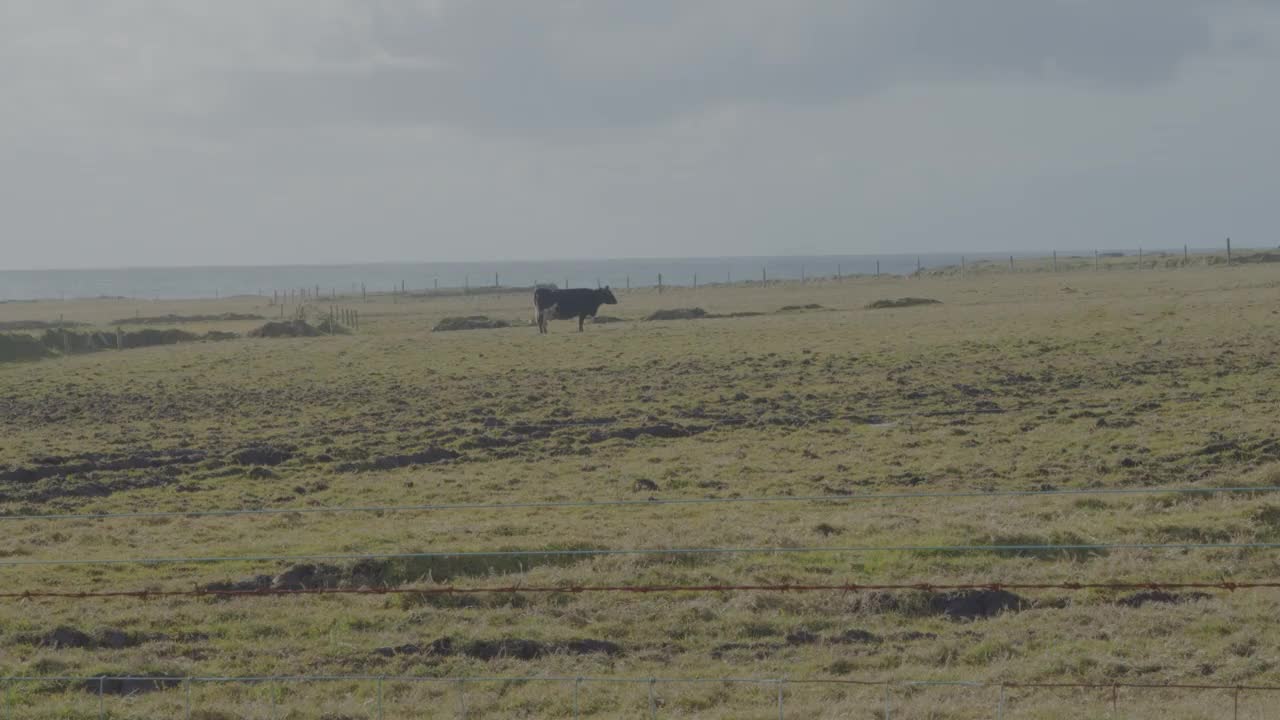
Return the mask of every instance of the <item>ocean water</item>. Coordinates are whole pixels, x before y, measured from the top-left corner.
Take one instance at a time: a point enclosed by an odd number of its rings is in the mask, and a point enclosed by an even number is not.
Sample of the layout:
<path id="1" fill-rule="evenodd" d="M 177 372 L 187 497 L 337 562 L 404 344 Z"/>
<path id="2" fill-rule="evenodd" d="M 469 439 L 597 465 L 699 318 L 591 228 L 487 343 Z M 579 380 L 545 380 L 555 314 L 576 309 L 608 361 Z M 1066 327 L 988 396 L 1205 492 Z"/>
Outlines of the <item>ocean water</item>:
<path id="1" fill-rule="evenodd" d="M 664 285 L 681 286 L 754 280 L 778 280 L 876 273 L 878 263 L 881 274 L 908 274 L 916 270 L 917 261 L 925 268 L 960 264 L 961 254 L 898 255 L 872 256 L 721 257 L 717 258 L 438 263 L 397 263 L 318 266 L 262 266 L 0 271 L 0 301 L 113 297 L 145 299 L 190 299 L 262 294 L 305 288 L 340 294 L 358 292 L 362 285 L 370 292 L 388 292 L 403 286 L 410 291 L 499 285 L 521 287 L 550 282 L 562 287 L 593 287 L 600 285 L 643 287 L 657 285 L 660 274 Z M 967 260 L 1007 260 L 1009 253 L 965 253 Z"/>

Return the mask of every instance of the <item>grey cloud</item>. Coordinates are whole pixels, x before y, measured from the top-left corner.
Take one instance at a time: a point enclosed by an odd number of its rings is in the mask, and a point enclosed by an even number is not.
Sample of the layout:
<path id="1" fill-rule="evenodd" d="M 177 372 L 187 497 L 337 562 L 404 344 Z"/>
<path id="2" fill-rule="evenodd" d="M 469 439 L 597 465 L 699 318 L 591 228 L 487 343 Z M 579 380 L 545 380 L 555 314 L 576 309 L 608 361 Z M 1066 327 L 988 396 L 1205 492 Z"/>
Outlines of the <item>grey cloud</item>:
<path id="1" fill-rule="evenodd" d="M 346 60 L 348 68 L 320 62 L 286 69 L 246 69 L 221 75 L 229 118 L 249 125 L 346 124 L 445 124 L 473 129 L 527 132 L 645 126 L 719 105 L 734 103 L 825 104 L 862 96 L 905 82 L 1009 80 L 1075 83 L 1127 91 L 1167 81 L 1186 59 L 1213 46 L 1210 3 L 1202 0 L 967 0 L 774 1 L 595 0 L 591 2 L 481 2 L 373 3 L 347 31 L 330 35 L 317 49 L 317 58 Z M 370 57 L 397 60 L 392 63 L 360 63 Z"/>

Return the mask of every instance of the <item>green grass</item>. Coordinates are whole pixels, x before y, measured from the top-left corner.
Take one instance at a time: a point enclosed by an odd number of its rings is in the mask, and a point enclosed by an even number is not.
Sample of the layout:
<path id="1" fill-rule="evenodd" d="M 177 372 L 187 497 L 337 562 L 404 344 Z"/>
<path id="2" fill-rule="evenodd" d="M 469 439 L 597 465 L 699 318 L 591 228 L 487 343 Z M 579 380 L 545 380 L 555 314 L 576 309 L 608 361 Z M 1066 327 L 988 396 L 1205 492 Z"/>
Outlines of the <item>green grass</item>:
<path id="1" fill-rule="evenodd" d="M 577 329 L 565 321 L 538 336 L 526 294 L 336 301 L 361 310 L 361 332 L 333 337 L 237 340 L 62 357 L 0 366 L 0 468 L 67 467 L 42 479 L 0 481 L 0 513 L 751 496 L 959 490 L 1277 484 L 1276 269 L 1265 266 L 1103 271 L 942 274 L 912 281 L 890 278 L 622 293 L 610 314 L 629 321 Z M 6 602 L 0 605 L 0 676 L 153 672 L 179 675 L 310 674 L 769 677 L 921 680 L 1280 683 L 1273 657 L 1277 597 L 1270 591 L 1217 592 L 1200 601 L 1122 606 L 1123 593 L 1026 592 L 1027 608 L 980 620 L 947 620 L 922 593 L 389 596 Z M 0 521 L 0 556 L 25 559 L 573 548 L 1276 541 L 1280 499 L 1263 494 L 1195 497 L 1165 494 L 1150 496 L 987 498 L 764 505 L 712 505 L 90 521 Z M 1118 550 L 1110 552 L 909 553 L 440 559 L 386 563 L 374 575 L 382 583 L 506 585 L 809 582 L 989 582 L 1274 579 L 1275 552 Z M 286 565 L 241 562 L 217 565 L 0 568 L 5 589 L 178 589 L 283 572 Z M 136 315 L 279 315 L 255 297 L 219 301 L 38 303 L 0 306 L 0 321 L 65 318 L 95 326 Z M 776 717 L 776 688 L 709 685 L 661 689 L 663 717 Z M 442 638 L 466 641 L 609 639 L 622 655 L 555 653 L 530 660 L 374 652 Z M 523 682 L 466 688 L 474 717 L 571 717 L 572 686 Z M 373 717 L 374 684 L 338 682 L 278 688 L 281 718 Z M 880 688 L 794 685 L 787 690 L 788 717 L 877 717 Z M 990 717 L 996 689 L 899 688 L 894 700 L 903 717 Z M 275 687 L 211 685 L 193 688 L 193 703 L 204 718 L 266 716 Z M 1017 717 L 1108 717 L 1107 694 L 1016 691 Z M 13 697 L 28 717 L 97 717 L 97 700 L 82 690 L 22 684 Z M 1221 697 L 1133 691 L 1121 697 L 1134 716 L 1213 717 Z M 580 690 L 584 717 L 639 717 L 648 709 L 647 686 L 595 685 Z M 387 717 L 456 709 L 455 686 L 397 683 L 386 686 Z M 44 648 L 40 637 L 65 624 L 93 636 L 111 628 L 141 640 L 126 647 Z M 183 690 L 107 701 L 112 718 L 181 714 Z M 512 328 L 431 334 L 440 319 L 475 314 L 510 322 Z M 704 321 L 639 321 L 658 310 L 701 307 L 710 314 L 763 313 Z M 458 454 L 453 460 L 396 467 L 389 461 L 435 449 Z M 876 299 L 934 297 L 942 304 L 868 311 Z M 190 332 L 245 331 L 260 320 L 184 324 Z M 236 459 L 264 445 L 278 450 L 269 473 Z M 187 457 L 162 467 L 122 460 Z M 778 308 L 812 303 L 824 311 L 777 313 Z M 849 631 L 865 631 L 876 641 L 840 642 Z"/>

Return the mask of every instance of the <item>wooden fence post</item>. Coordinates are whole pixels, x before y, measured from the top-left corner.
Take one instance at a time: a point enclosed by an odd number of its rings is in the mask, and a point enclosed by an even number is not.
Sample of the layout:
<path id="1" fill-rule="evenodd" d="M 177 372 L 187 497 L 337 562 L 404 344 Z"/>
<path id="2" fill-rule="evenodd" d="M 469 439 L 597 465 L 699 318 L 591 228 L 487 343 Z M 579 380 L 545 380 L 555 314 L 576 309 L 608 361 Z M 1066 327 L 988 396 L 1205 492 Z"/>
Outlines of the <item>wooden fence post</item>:
<path id="1" fill-rule="evenodd" d="M 663 280 L 662 275 L 660 272 L 658 275 L 658 293 L 662 295 L 663 289 Z"/>
<path id="2" fill-rule="evenodd" d="M 1231 241 L 1229 237 L 1226 240 L 1227 262 L 1229 266 L 1232 262 L 1232 258 Z"/>
<path id="3" fill-rule="evenodd" d="M 1056 250 L 1053 250 L 1053 270 L 1055 273 L 1058 272 L 1058 266 Z"/>

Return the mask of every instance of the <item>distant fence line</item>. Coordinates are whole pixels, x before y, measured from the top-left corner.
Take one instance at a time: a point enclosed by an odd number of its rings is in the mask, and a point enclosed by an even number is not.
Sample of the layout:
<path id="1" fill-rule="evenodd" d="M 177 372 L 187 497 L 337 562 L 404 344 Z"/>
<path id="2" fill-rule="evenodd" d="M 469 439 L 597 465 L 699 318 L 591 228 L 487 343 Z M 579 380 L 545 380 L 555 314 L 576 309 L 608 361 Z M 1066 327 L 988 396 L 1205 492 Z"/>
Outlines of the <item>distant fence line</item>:
<path id="1" fill-rule="evenodd" d="M 1115 682 L 1111 683 L 1070 682 L 1002 682 L 955 680 L 871 680 L 840 678 L 765 678 L 711 677 L 701 678 L 576 676 L 470 676 L 436 677 L 395 675 L 293 675 L 271 676 L 15 676 L 0 679 L 4 689 L 5 720 L 13 719 L 16 702 L 13 691 L 18 685 L 40 683 L 75 683 L 88 690 L 96 690 L 99 720 L 107 718 L 107 694 L 129 698 L 151 692 L 172 691 L 183 692 L 183 717 L 192 720 L 194 708 L 192 685 L 276 685 L 269 701 L 274 715 L 280 703 L 279 686 L 291 684 L 349 682 L 373 685 L 370 699 L 363 701 L 374 720 L 384 720 L 386 713 L 385 685 L 393 683 L 446 685 L 453 688 L 456 702 L 455 718 L 468 719 L 468 685 L 543 683 L 564 686 L 572 695 L 572 711 L 565 717 L 582 718 L 580 695 L 583 685 L 636 685 L 647 688 L 647 716 L 656 720 L 665 704 L 659 693 L 659 686 L 698 685 L 758 686 L 776 697 L 777 718 L 787 719 L 787 698 L 796 699 L 793 688 L 807 686 L 843 686 L 881 689 L 882 719 L 893 719 L 897 691 L 925 688 L 966 688 L 998 691 L 994 709 L 997 720 L 1001 720 L 1014 700 L 1009 691 L 1085 690 L 1102 692 L 1114 718 L 1120 706 L 1121 690 L 1231 693 L 1233 720 L 1238 720 L 1241 694 L 1280 692 L 1280 685 Z"/>
<path id="2" fill-rule="evenodd" d="M 404 505 L 262 508 L 173 511 L 141 511 L 112 513 L 0 514 L 0 521 L 45 521 L 143 519 L 322 514 L 469 511 L 502 511 L 522 509 L 587 509 L 617 507 L 629 508 L 721 504 L 830 503 L 1013 497 L 1184 495 L 1246 494 L 1280 492 L 1280 486 L 1232 486 L 1228 487 L 1203 487 L 1161 488 L 1155 487 L 1034 490 L 949 491 L 908 493 L 878 493 L 692 498 L 654 498 L 634 500 L 537 501 L 506 503 L 443 503 Z"/>
<path id="3" fill-rule="evenodd" d="M 684 274 L 674 282 L 671 272 L 658 272 L 642 277 L 630 274 L 593 279 L 595 287 L 608 285 L 625 290 L 655 290 L 660 294 L 667 289 L 733 285 L 762 286 L 790 281 L 809 282 L 888 276 L 916 278 L 931 270 L 955 270 L 961 277 L 976 271 L 986 271 L 1005 266 L 1005 257 L 983 252 L 973 259 L 961 254 L 956 262 L 929 265 L 924 263 L 924 255 L 917 256 L 914 267 L 904 272 L 881 272 L 880 260 L 861 262 L 868 266 L 860 271 L 845 272 L 843 263 L 835 263 L 834 271 L 829 262 L 815 274 L 802 263 L 789 274 L 780 273 L 777 267 L 760 266 L 758 275 L 752 276 L 740 273 L 736 279 L 731 268 L 715 273 L 708 265 Z M 493 272 L 493 284 L 471 283 L 469 275 L 464 275 L 462 284 L 440 286 L 439 277 L 432 278 L 430 287 L 410 287 L 406 279 L 371 291 L 366 283 L 352 283 L 350 292 L 333 287 L 325 288 L 319 285 L 272 291 L 272 305 L 309 302 L 355 296 L 367 302 L 370 296 L 439 296 L 480 295 L 534 290 L 538 286 L 572 287 L 571 277 L 551 278 L 509 286 L 501 285 L 501 273 Z M 1094 250 L 1092 256 L 1076 254 L 1060 255 L 1055 249 L 1047 256 L 1007 255 L 1007 272 L 1017 272 L 1018 262 L 1056 273 L 1072 269 L 1063 265 L 1069 261 L 1083 261 L 1097 271 L 1117 265 L 1115 258 L 1132 258 L 1136 270 L 1159 269 L 1163 260 L 1169 269 L 1193 265 L 1191 249 L 1185 244 L 1181 251 L 1169 249 L 1147 252 L 1142 249 L 1119 251 Z M 1225 243 L 1225 265 L 1236 263 L 1229 237 Z M 1218 258 L 1217 250 L 1195 249 L 1195 258 Z"/>

